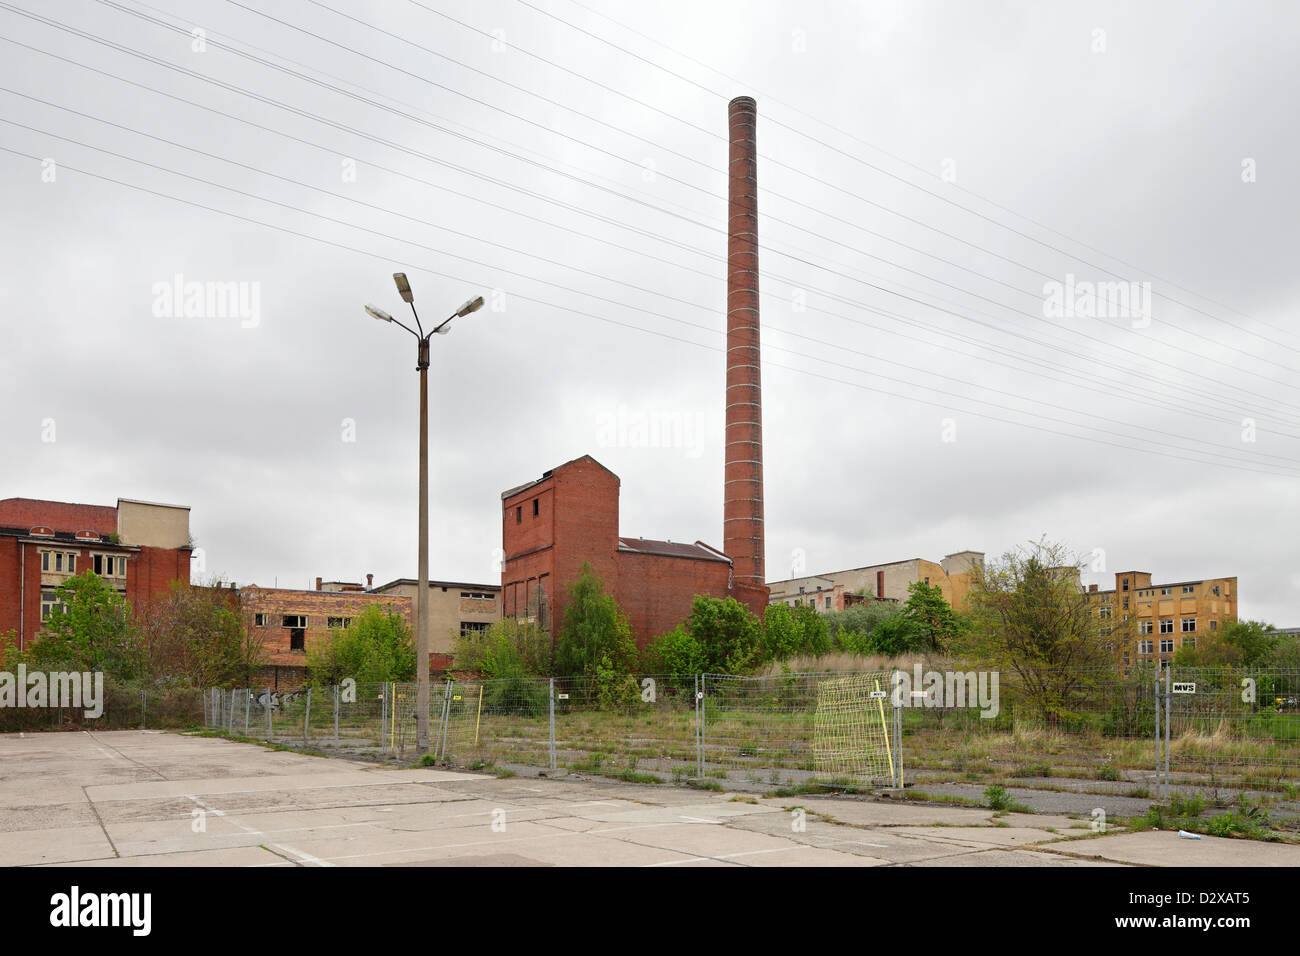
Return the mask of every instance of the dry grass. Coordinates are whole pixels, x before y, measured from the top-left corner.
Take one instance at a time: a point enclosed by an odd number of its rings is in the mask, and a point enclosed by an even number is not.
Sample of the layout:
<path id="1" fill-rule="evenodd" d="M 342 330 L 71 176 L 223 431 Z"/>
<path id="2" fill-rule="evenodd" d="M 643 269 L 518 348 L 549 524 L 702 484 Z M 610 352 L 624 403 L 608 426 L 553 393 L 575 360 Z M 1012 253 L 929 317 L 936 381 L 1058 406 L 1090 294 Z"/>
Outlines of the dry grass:
<path id="1" fill-rule="evenodd" d="M 923 669 L 951 670 L 952 661 L 918 654 L 908 654 L 891 657 L 880 655 L 859 656 L 845 652 L 837 652 L 817 657 L 801 655 L 782 663 L 778 662 L 770 664 L 756 675 L 762 677 L 779 677 L 789 672 L 804 673 L 886 671 L 896 667 L 910 671 L 919 663 Z"/>

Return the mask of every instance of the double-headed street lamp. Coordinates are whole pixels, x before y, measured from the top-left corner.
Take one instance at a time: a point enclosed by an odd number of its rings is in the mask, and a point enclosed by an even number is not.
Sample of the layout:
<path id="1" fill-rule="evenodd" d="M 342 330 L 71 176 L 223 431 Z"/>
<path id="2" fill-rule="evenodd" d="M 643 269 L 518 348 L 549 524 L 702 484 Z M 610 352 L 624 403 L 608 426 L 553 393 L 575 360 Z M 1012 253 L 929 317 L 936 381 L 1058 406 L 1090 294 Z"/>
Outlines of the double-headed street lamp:
<path id="1" fill-rule="evenodd" d="M 428 403 L 427 376 L 429 365 L 429 341 L 432 334 L 448 334 L 453 319 L 467 315 L 480 309 L 484 303 L 482 295 L 467 301 L 441 324 L 424 333 L 413 302 L 413 294 L 405 273 L 396 273 L 393 277 L 402 299 L 411 306 L 417 329 L 413 330 L 386 312 L 372 305 L 366 305 L 365 310 L 370 316 L 378 320 L 399 325 L 415 336 L 418 342 L 417 369 L 420 377 L 419 452 L 419 535 L 416 601 L 416 723 L 418 752 L 427 753 L 430 748 L 428 725 L 430 699 L 427 590 L 428 586 Z"/>

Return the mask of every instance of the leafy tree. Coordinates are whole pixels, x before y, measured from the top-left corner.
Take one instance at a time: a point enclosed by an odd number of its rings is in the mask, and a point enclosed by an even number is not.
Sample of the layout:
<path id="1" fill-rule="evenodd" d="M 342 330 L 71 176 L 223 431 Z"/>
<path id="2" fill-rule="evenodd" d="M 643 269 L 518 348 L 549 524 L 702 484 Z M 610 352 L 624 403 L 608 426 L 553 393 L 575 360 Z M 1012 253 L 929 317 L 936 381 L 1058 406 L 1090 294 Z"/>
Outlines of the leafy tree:
<path id="1" fill-rule="evenodd" d="M 261 640 L 256 629 L 245 627 L 231 590 L 215 586 L 194 586 L 178 581 L 173 583 L 167 595 L 146 605 L 140 620 L 151 672 L 154 676 L 178 679 L 193 686 L 248 686 L 252 684 L 255 672 L 266 662 Z"/>
<path id="2" fill-rule="evenodd" d="M 940 587 L 927 584 L 923 581 L 914 581 L 908 587 L 909 596 L 903 607 L 903 614 L 910 622 L 917 639 L 925 649 L 935 651 L 943 650 L 965 630 L 965 621 L 947 602 Z"/>
<path id="3" fill-rule="evenodd" d="M 1275 653 L 1284 642 L 1273 626 L 1260 621 L 1224 621 L 1218 630 L 1198 640 L 1196 647 L 1181 646 L 1173 662 L 1180 666 L 1274 666 Z"/>
<path id="4" fill-rule="evenodd" d="M 679 684 L 708 669 L 709 664 L 707 651 L 701 642 L 683 623 L 670 632 L 659 637 L 645 649 L 645 664 L 647 672 L 670 675 Z"/>
<path id="5" fill-rule="evenodd" d="M 706 669 L 717 673 L 738 674 L 759 661 L 761 654 L 761 632 L 759 622 L 745 605 L 731 597 L 720 599 L 696 594 L 686 627 L 704 649 Z"/>
<path id="6" fill-rule="evenodd" d="M 596 575 L 590 564 L 584 562 L 577 579 L 569 585 L 569 598 L 558 635 L 555 658 L 557 671 L 565 675 L 594 675 L 600 668 L 629 674 L 635 666 L 638 655 L 630 624 L 613 596 L 605 592 L 603 580 Z"/>
<path id="7" fill-rule="evenodd" d="M 828 615 L 826 619 L 830 632 L 835 635 L 835 643 L 843 650 L 849 653 L 864 655 L 878 652 L 871 638 L 877 627 L 884 622 L 902 614 L 902 608 L 897 603 L 873 598 Z"/>
<path id="8" fill-rule="evenodd" d="M 59 603 L 46 621 L 41 635 L 31 649 L 27 662 L 29 666 L 47 670 L 104 672 L 106 678 L 127 681 L 146 675 L 148 663 L 147 649 L 137 626 L 129 602 L 90 570 L 65 580 L 58 588 Z"/>
<path id="9" fill-rule="evenodd" d="M 416 673 L 416 657 L 411 628 L 397 611 L 372 603 L 347 628 L 337 629 L 324 640 L 307 649 L 307 666 L 313 682 L 319 685 L 337 684 L 346 678 L 355 679 L 358 683 L 413 680 Z"/>
<path id="10" fill-rule="evenodd" d="M 802 605 L 793 609 L 781 602 L 765 607 L 762 622 L 762 644 L 760 655 L 763 660 L 785 661 L 796 655 L 820 656 L 830 651 L 831 643 L 826 618 L 810 605 Z"/>
<path id="11" fill-rule="evenodd" d="M 871 652 L 892 657 L 921 650 L 925 643 L 925 638 L 915 621 L 906 613 L 899 613 L 881 621 L 869 637 L 868 646 Z"/>
<path id="12" fill-rule="evenodd" d="M 970 633 L 962 648 L 1017 678 L 1018 689 L 1027 704 L 1052 726 L 1072 716 L 1080 694 L 1099 669 L 1114 667 L 1116 649 L 1109 622 L 1100 621 L 1080 584 L 1080 564 L 1069 559 L 1063 546 L 1041 541 L 1006 555 L 997 564 L 973 568 L 969 601 L 972 610 Z"/>
<path id="13" fill-rule="evenodd" d="M 477 672 L 487 679 L 499 679 L 507 677 L 550 675 L 553 671 L 553 648 L 550 636 L 534 624 L 509 618 L 496 620 L 482 635 L 466 635 L 457 639 L 454 654 L 454 665 L 457 670 Z"/>

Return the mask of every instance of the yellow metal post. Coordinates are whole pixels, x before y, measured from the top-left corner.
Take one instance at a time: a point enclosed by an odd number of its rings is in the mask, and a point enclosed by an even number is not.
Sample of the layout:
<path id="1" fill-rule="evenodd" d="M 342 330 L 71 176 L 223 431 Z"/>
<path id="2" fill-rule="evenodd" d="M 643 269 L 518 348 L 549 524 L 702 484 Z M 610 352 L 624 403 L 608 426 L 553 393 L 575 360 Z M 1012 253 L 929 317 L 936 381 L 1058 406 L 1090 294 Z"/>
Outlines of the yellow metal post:
<path id="1" fill-rule="evenodd" d="M 890 779 L 894 779 L 894 767 L 892 755 L 892 750 L 889 739 L 889 731 L 886 723 L 882 697 L 878 696 L 876 698 L 882 726 L 882 732 L 884 736 L 890 772 Z M 879 680 L 873 682 L 877 695 L 880 691 Z"/>

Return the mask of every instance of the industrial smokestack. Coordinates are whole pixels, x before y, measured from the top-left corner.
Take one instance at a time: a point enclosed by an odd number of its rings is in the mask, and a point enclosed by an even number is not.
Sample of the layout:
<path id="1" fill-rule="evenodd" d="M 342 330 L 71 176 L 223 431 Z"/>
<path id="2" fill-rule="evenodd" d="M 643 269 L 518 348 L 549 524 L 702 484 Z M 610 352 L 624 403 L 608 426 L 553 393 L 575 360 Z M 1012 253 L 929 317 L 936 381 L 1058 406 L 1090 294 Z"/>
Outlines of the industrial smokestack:
<path id="1" fill-rule="evenodd" d="M 765 582 L 760 363 L 757 198 L 756 109 L 754 99 L 742 96 L 731 100 L 728 109 L 729 131 L 729 210 L 727 288 L 727 343 L 724 514 L 724 551 L 732 560 L 734 584 L 763 587 Z"/>

